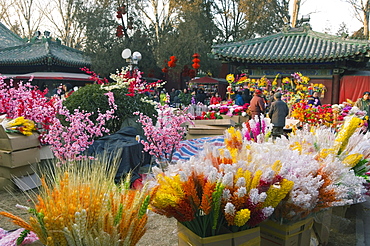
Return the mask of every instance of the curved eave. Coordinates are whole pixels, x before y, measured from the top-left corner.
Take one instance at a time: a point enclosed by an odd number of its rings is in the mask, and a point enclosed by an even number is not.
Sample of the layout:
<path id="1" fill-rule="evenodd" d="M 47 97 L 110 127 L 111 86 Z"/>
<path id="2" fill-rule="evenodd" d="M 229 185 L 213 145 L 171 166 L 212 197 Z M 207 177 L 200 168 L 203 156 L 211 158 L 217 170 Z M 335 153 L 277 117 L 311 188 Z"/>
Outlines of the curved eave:
<path id="1" fill-rule="evenodd" d="M 342 61 L 353 60 L 357 60 L 360 58 L 365 58 L 363 57 L 369 58 L 369 56 L 362 54 L 351 56 L 339 56 L 335 58 L 332 57 L 316 59 L 317 58 L 301 58 L 289 57 L 285 58 L 275 57 L 260 59 L 252 57 L 250 58 L 227 56 L 218 55 L 216 54 L 218 60 L 245 63 L 281 63 L 279 64 L 288 63 L 324 63 Z"/>
<path id="2" fill-rule="evenodd" d="M 65 46 L 53 44 L 49 46 L 44 43 L 39 43 L 35 44 L 29 44 L 0 50 L 0 66 L 23 66 L 46 65 L 53 65 L 69 67 L 80 67 L 91 66 L 91 62 L 89 57 L 85 56 L 84 53 Z"/>

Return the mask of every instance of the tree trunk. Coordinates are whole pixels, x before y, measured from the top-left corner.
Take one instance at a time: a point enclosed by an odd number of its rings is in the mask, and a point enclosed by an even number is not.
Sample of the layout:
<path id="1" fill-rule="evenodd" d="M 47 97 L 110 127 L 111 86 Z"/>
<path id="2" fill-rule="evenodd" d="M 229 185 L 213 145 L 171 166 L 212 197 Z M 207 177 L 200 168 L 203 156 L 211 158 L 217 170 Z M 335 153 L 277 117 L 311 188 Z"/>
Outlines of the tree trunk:
<path id="1" fill-rule="evenodd" d="M 293 7 L 293 11 L 291 19 L 292 27 L 295 28 L 297 24 L 299 11 L 300 5 L 300 0 L 294 0 Z"/>
<path id="2" fill-rule="evenodd" d="M 364 29 L 364 33 L 363 33 L 365 38 L 368 39 L 370 38 L 369 35 L 369 9 L 365 9 L 363 12 L 363 21 Z"/>

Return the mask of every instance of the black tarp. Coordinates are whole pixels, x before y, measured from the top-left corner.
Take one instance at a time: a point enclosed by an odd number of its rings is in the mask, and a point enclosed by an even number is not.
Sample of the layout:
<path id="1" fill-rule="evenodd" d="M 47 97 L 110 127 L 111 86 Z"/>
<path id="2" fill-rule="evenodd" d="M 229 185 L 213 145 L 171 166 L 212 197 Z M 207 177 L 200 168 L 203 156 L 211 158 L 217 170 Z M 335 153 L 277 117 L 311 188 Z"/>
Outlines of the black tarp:
<path id="1" fill-rule="evenodd" d="M 140 167 L 144 164 L 150 164 L 150 155 L 143 151 L 143 145 L 137 141 L 136 136 L 138 135 L 138 131 L 133 127 L 129 126 L 123 128 L 115 133 L 101 138 L 97 140 L 88 148 L 87 153 L 88 155 L 93 156 L 104 155 L 108 158 L 114 159 L 112 155 L 116 154 L 120 154 L 119 160 L 119 165 L 115 178 L 115 182 L 118 182 L 125 177 L 127 173 L 132 172 L 131 182 L 133 182 L 140 177 L 139 172 Z"/>

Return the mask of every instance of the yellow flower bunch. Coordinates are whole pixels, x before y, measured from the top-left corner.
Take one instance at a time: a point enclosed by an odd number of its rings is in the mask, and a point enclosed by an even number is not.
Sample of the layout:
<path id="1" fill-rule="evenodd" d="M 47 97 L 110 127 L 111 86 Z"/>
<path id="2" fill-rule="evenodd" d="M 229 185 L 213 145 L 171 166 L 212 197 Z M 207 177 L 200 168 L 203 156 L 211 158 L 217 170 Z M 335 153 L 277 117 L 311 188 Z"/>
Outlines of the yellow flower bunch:
<path id="1" fill-rule="evenodd" d="M 32 120 L 26 119 L 22 116 L 20 117 L 18 117 L 6 123 L 5 126 L 7 132 L 17 132 L 22 134 L 28 136 L 32 135 L 33 131 L 36 131 L 35 123 Z"/>
<path id="2" fill-rule="evenodd" d="M 304 84 L 308 84 L 310 80 L 310 78 L 306 76 L 304 76 L 301 74 L 300 73 L 301 77 L 301 83 Z"/>
<path id="3" fill-rule="evenodd" d="M 286 77 L 282 79 L 282 83 L 285 84 L 290 84 L 291 83 L 291 79 L 288 77 Z"/>
<path id="4" fill-rule="evenodd" d="M 258 81 L 258 87 L 266 87 L 267 86 L 268 78 L 267 80 L 266 76 L 261 77 Z"/>
<path id="5" fill-rule="evenodd" d="M 362 160 L 364 156 L 363 155 L 358 153 L 353 153 L 355 154 L 351 154 L 345 157 L 343 161 L 344 164 L 352 168 L 356 166 L 357 163 Z"/>
<path id="6" fill-rule="evenodd" d="M 334 147 L 335 151 L 339 154 L 343 152 L 343 151 L 346 147 L 349 139 L 353 134 L 359 127 L 362 121 L 361 119 L 353 116 L 351 118 L 345 121 L 340 130 L 335 140 Z"/>
<path id="7" fill-rule="evenodd" d="M 115 169 L 109 169 L 109 163 L 94 163 L 89 165 L 86 161 L 80 161 L 84 163 L 65 164 L 61 167 L 56 168 L 56 174 L 49 174 L 42 177 L 42 185 L 34 203 L 36 207 L 28 209 L 31 215 L 28 223 L 23 227 L 36 233 L 41 243 L 48 246 L 75 245 L 95 245 L 98 240 L 101 245 L 135 245 L 145 233 L 147 220 L 146 211 L 150 201 L 150 191 L 146 185 L 140 190 L 130 190 L 130 174 L 122 185 L 118 186 L 114 184 Z"/>

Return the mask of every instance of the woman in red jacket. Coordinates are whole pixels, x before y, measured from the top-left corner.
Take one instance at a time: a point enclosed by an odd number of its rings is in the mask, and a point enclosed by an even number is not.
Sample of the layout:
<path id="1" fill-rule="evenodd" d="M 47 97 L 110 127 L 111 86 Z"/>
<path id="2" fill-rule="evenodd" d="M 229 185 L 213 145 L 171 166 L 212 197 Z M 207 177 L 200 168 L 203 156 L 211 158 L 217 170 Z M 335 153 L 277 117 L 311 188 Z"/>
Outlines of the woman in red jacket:
<path id="1" fill-rule="evenodd" d="M 221 103 L 222 100 L 218 93 L 219 92 L 215 92 L 212 96 L 210 100 L 210 104 L 212 105 L 213 104 L 217 104 Z"/>

